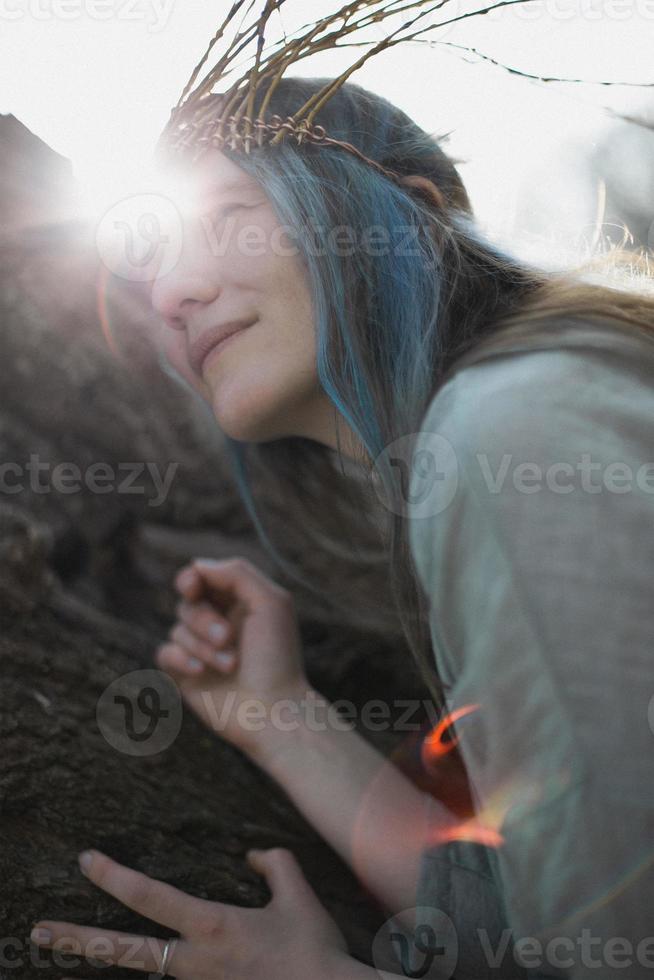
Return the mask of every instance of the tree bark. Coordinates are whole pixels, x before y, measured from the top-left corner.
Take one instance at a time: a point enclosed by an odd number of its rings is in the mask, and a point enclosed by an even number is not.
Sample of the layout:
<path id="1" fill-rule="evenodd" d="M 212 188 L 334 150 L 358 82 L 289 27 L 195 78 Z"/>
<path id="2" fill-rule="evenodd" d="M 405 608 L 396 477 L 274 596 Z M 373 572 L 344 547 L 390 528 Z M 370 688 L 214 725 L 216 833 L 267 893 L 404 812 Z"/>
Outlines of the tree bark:
<path id="1" fill-rule="evenodd" d="M 16 980 L 69 976 L 126 977 L 134 972 L 82 962 L 76 969 L 29 944 L 30 927 L 41 917 L 164 937 L 168 931 L 139 917 L 85 879 L 77 869 L 76 854 L 93 846 L 124 863 L 200 897 L 242 905 L 261 905 L 269 899 L 266 885 L 244 862 L 247 848 L 288 847 L 296 854 L 310 882 L 347 937 L 352 954 L 369 963 L 372 938 L 386 916 L 276 785 L 244 757 L 180 706 L 172 680 L 154 668 L 151 655 L 174 621 L 173 574 L 189 557 L 244 555 L 286 585 L 262 547 L 234 486 L 217 431 L 200 407 L 161 368 L 146 337 L 150 314 L 136 289 L 125 288 L 119 296 L 103 295 L 104 272 L 92 247 L 92 227 L 61 224 L 24 231 L 5 244 L 0 271 L 0 363 L 2 367 L 0 529 L 0 977 Z M 306 574 L 321 586 L 322 598 L 293 585 L 311 682 L 329 698 L 347 698 L 359 707 L 369 698 L 425 698 L 389 598 L 383 551 L 369 524 L 357 518 L 357 482 L 343 475 L 344 499 L 353 500 L 349 529 L 369 558 L 365 563 L 307 552 L 303 532 L 281 501 L 271 501 L 277 535 L 299 559 Z M 88 468 L 100 462 L 120 477 L 123 464 L 178 465 L 168 494 L 156 505 L 157 489 L 145 468 L 131 489 L 98 492 L 87 484 Z M 385 753 L 400 751 L 405 735 L 363 731 Z M 149 697 L 140 716 L 136 695 L 145 669 Z M 65 462 L 69 476 L 54 486 L 55 467 Z M 138 742 L 150 721 L 156 722 L 154 739 Z M 116 684 L 131 703 L 110 701 Z M 120 339 L 107 343 L 108 318 Z M 261 474 L 260 491 L 274 496 Z M 425 718 L 419 704 L 413 722 Z"/>

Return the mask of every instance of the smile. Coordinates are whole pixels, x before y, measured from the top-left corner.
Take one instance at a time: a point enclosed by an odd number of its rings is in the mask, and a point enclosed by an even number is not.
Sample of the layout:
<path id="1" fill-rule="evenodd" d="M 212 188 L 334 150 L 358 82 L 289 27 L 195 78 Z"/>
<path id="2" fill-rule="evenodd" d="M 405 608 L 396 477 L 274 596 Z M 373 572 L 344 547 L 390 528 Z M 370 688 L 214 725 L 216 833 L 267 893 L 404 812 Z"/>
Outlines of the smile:
<path id="1" fill-rule="evenodd" d="M 232 329 L 228 329 L 226 334 L 224 328 L 216 331 L 216 337 L 212 340 L 211 335 L 204 338 L 193 353 L 191 360 L 196 362 L 193 365 L 199 375 L 203 374 L 205 369 L 232 339 L 242 333 L 254 324 L 256 320 L 246 323 L 234 324 Z"/>

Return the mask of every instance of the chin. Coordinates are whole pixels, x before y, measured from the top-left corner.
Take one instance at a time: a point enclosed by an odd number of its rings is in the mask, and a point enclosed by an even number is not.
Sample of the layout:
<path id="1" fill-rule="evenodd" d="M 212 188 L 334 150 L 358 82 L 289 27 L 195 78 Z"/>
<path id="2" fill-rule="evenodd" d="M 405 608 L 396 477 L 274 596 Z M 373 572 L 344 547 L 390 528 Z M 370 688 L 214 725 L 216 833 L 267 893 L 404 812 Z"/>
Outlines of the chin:
<path id="1" fill-rule="evenodd" d="M 280 437 L 272 420 L 277 416 L 273 403 L 263 397 L 260 390 L 253 399 L 252 389 L 237 392 L 235 384 L 230 392 L 224 382 L 218 390 L 213 389 L 211 401 L 214 416 L 221 430 L 232 439 L 244 442 L 261 442 Z"/>

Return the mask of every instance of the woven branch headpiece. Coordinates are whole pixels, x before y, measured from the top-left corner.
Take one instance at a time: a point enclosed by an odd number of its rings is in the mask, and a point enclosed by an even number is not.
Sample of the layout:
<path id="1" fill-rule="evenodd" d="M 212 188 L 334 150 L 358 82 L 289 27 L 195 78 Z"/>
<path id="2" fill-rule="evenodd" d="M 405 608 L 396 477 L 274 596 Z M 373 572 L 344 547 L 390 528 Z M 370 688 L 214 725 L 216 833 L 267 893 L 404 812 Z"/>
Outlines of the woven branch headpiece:
<path id="1" fill-rule="evenodd" d="M 186 84 L 159 139 L 159 145 L 172 152 L 192 152 L 194 161 L 209 147 L 220 149 L 225 145 L 232 150 L 249 153 L 253 146 L 275 145 L 285 138 L 293 138 L 300 144 L 307 142 L 344 148 L 389 177 L 405 183 L 410 181 L 366 156 L 353 144 L 332 138 L 314 121 L 318 112 L 359 67 L 376 54 L 401 42 L 415 39 L 439 27 L 440 22 L 414 27 L 429 14 L 439 10 L 449 0 L 360 0 L 339 5 L 337 10 L 299 28 L 288 37 L 281 24 L 282 37 L 266 44 L 267 30 L 281 23 L 281 9 L 287 0 L 251 0 L 237 27 L 235 22 L 246 0 L 236 0 Z M 314 94 L 285 119 L 275 115 L 265 118 L 274 90 L 288 68 L 309 56 L 327 49 L 371 46 L 353 65 Z M 366 29 L 401 15 L 412 10 L 412 16 L 395 27 L 381 41 L 373 42 L 363 37 Z M 215 64 L 200 80 L 200 73 L 220 41 L 225 48 Z M 247 22 L 255 5 L 262 9 L 253 22 Z M 257 96 L 265 89 L 265 94 L 257 109 Z M 214 92 L 215 85 L 221 85 L 221 91 Z M 230 83 L 228 76 L 237 74 Z"/>

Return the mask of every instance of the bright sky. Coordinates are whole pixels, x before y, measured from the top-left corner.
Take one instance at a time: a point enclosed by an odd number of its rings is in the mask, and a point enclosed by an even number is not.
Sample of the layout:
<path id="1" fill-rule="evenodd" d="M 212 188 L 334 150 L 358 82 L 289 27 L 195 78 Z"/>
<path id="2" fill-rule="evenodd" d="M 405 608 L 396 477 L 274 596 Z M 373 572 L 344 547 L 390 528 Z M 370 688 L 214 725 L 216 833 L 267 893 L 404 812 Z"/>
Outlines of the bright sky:
<path id="1" fill-rule="evenodd" d="M 134 187 L 134 175 L 143 164 L 193 68 L 232 0 L 0 0 L 0 63 L 3 68 L 0 111 L 13 114 L 53 148 L 71 160 L 89 206 L 102 211 Z M 495 236 L 516 242 L 525 231 L 523 219 L 515 219 L 518 205 L 523 216 L 525 196 L 533 210 L 529 234 L 541 237 L 572 234 L 593 219 L 598 191 L 579 184 L 577 172 L 581 155 L 611 127 L 623 127 L 599 107 L 603 105 L 632 113 L 654 98 L 654 89 L 531 83 L 445 45 L 407 44 L 381 54 L 353 76 L 353 80 L 390 98 L 430 132 L 453 131 L 447 151 L 467 161 L 459 167 L 479 219 Z M 434 39 L 472 46 L 502 62 L 525 71 L 566 77 L 654 83 L 654 0 L 529 0 L 431 32 Z M 361 49 L 351 49 L 304 61 L 298 74 L 335 75 L 354 60 Z M 326 9 L 327 0 L 288 0 L 282 10 L 286 32 Z M 439 20 L 485 6 L 482 0 L 445 0 Z"/>

